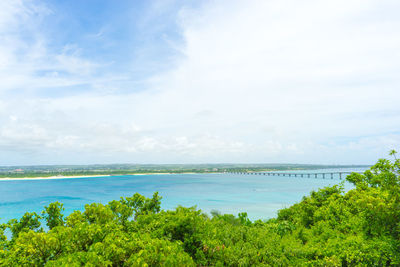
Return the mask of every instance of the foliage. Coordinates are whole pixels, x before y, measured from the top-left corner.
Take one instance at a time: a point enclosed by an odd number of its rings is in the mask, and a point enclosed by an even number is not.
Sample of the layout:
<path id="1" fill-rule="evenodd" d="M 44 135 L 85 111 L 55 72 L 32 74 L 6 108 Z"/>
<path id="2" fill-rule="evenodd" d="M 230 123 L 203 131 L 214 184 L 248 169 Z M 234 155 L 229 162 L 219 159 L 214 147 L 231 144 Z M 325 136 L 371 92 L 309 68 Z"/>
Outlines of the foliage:
<path id="1" fill-rule="evenodd" d="M 41 224 L 40 220 L 41 218 L 37 213 L 33 212 L 32 213 L 26 212 L 20 220 L 14 219 L 10 220 L 7 225 L 10 230 L 11 231 L 13 240 L 17 238 L 21 232 L 26 232 L 30 230 L 35 230 L 39 232 L 41 232 L 43 228 L 40 228 Z"/>
<path id="2" fill-rule="evenodd" d="M 86 206 L 83 212 L 75 211 L 64 219 L 62 212 L 64 207 L 58 201 L 46 207 L 42 214 L 49 229 L 46 233 L 40 223 L 42 217 L 35 213 L 26 213 L 20 220 L 11 220 L 8 224 L 0 226 L 0 266 L 205 266 L 375 266 L 400 265 L 400 161 L 396 157 L 396 152 L 392 152 L 395 161 L 381 159 L 369 170 L 362 174 L 354 173 L 347 177 L 348 181 L 354 184 L 355 188 L 345 193 L 342 185 L 323 188 L 303 198 L 301 202 L 279 212 L 277 218 L 266 221 L 250 221 L 245 212 L 235 216 L 213 211 L 211 217 L 194 208 L 178 207 L 174 210 L 165 211 L 160 209 L 160 198 L 156 192 L 151 199 L 136 193 L 131 197 L 111 201 L 106 205 L 94 203 Z M 4 233 L 7 228 L 12 234 L 11 240 L 7 240 Z"/>
<path id="3" fill-rule="evenodd" d="M 64 224 L 62 211 L 64 210 L 63 206 L 64 205 L 58 202 L 53 202 L 55 203 L 50 203 L 49 206 L 46 206 L 44 212 L 43 210 L 42 214 L 46 221 L 46 225 L 51 229 L 57 226 L 61 226 Z"/>

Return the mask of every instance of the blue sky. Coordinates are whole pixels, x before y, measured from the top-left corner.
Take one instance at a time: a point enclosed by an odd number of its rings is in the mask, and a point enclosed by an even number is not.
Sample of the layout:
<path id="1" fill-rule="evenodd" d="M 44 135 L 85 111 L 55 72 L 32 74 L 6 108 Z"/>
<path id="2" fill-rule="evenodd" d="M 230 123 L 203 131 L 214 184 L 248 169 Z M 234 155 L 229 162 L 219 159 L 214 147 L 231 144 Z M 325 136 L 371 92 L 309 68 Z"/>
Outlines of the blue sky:
<path id="1" fill-rule="evenodd" d="M 268 0 L 232 1 L 110 1 L 102 0 L 70 1 L 5 0 L 0 3 L 0 152 L 0 165 L 35 164 L 146 163 L 266 162 L 348 164 L 373 163 L 377 158 L 385 157 L 390 149 L 400 149 L 400 77 L 400 34 L 399 1 L 340 1 L 333 2 Z"/>
<path id="2" fill-rule="evenodd" d="M 176 13 L 183 7 L 181 3 L 169 1 L 152 2 L 148 1 L 118 1 L 117 5 L 115 1 L 35 1 L 27 3 L 27 8 L 32 8 L 35 4 L 43 9 L 31 15 L 31 19 L 35 21 L 35 32 L 26 32 L 25 25 L 21 25 L 21 37 L 27 44 L 35 42 L 36 34 L 39 33 L 44 36 L 46 43 L 46 49 L 55 54 L 59 53 L 76 54 L 88 61 L 100 65 L 96 69 L 98 75 L 121 74 L 119 78 L 126 87 L 118 87 L 121 93 L 144 89 L 131 84 L 140 82 L 152 75 L 169 67 L 168 59 L 177 54 L 170 43 L 180 41 L 180 34 L 176 20 Z M 44 96 L 68 94 L 90 90 L 90 86 L 83 85 L 78 87 L 68 87 L 55 89 L 51 88 L 42 92 Z M 38 76 L 44 76 L 54 70 L 50 68 L 37 71 Z M 61 74 L 69 74 L 65 72 L 57 72 Z M 184 6 L 188 6 L 188 0 Z M 30 25 L 26 25 L 30 29 Z"/>

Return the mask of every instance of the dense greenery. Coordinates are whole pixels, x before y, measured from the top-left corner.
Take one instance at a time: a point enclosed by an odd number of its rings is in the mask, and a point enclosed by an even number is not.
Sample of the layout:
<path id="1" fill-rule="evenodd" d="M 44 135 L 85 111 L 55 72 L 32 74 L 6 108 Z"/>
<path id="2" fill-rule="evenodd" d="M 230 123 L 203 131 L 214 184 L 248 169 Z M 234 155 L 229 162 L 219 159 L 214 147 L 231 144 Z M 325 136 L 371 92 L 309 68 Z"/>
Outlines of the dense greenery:
<path id="1" fill-rule="evenodd" d="M 0 266 L 7 266 L 104 266 L 256 266 L 375 266 L 400 265 L 400 161 L 395 158 L 394 162 L 383 159 L 363 174 L 354 173 L 347 178 L 356 188 L 348 192 L 344 192 L 341 185 L 324 188 L 305 197 L 301 202 L 279 212 L 277 218 L 266 221 L 251 222 L 243 212 L 236 217 L 213 212 L 211 218 L 195 208 L 179 207 L 172 211 L 160 210 L 160 198 L 156 192 L 151 199 L 136 194 L 131 197 L 109 202 L 107 205 L 97 204 L 86 205 L 83 212 L 77 211 L 64 218 L 62 204 L 55 202 L 46 207 L 41 215 L 34 213 L 26 213 L 20 220 L 12 220 L 7 224 L 1 226 L 0 249 Z M 3 233 L 6 228 L 12 233 L 12 238 L 8 241 Z M 49 230 L 45 233 L 40 224 L 42 217 Z"/>

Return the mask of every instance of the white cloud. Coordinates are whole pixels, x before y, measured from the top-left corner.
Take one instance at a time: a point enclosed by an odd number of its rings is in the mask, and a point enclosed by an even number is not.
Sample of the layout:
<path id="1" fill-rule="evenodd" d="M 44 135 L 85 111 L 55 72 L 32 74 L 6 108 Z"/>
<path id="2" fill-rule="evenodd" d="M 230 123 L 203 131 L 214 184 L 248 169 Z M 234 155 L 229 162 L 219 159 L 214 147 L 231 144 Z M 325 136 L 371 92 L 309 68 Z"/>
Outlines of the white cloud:
<path id="1" fill-rule="evenodd" d="M 111 69 L 107 77 L 101 77 L 97 70 L 102 63 L 88 61 L 77 47 L 69 44 L 58 52 L 50 51 L 46 45 L 47 39 L 36 39 L 35 45 L 23 50 L 23 55 L 34 55 L 22 64 L 16 58 L 20 53 L 11 49 L 11 45 L 0 48 L 0 57 L 8 62 L 0 71 L 0 77 L 4 82 L 0 87 L 0 91 L 19 90 L 26 87 L 47 88 L 86 84 L 95 91 L 57 98 L 34 96 L 30 99 L 10 96 L 0 99 L 0 148 L 7 151 L 21 147 L 29 148 L 31 152 L 45 150 L 49 161 L 58 162 L 50 156 L 52 152 L 85 154 L 81 157 L 61 157 L 64 161 L 105 162 L 296 162 L 321 163 L 369 163 L 382 156 L 391 148 L 398 148 L 400 144 L 400 109 L 399 105 L 400 37 L 400 19 L 395 12 L 400 6 L 397 1 L 285 1 L 211 1 L 196 9 L 182 9 L 178 18 L 184 42 L 177 47 L 182 55 L 173 62 L 169 71 L 157 74 L 146 82 L 146 90 L 131 94 L 117 94 L 121 79 L 125 79 L 128 73 L 114 74 Z M 14 16 L 0 20 L 1 35 L 10 36 L 1 26 L 4 20 L 15 23 Z M 38 77 L 34 72 L 49 69 L 48 75 Z M 31 157 L 23 160 L 34 163 L 40 160 Z M 17 38 L 12 43 L 23 42 Z M 25 11 L 17 8 L 16 13 Z"/>
<path id="2" fill-rule="evenodd" d="M 9 0 L 5 0 L 0 3 L 0 76 L 2 83 L 0 86 L 0 94 L 7 98 L 9 94 L 24 93 L 29 93 L 31 97 L 36 95 L 38 91 L 49 88 L 54 91 L 69 87 L 78 86 L 89 88 L 97 83 L 123 80 L 125 78 L 118 75 L 109 75 L 102 73 L 104 67 L 109 67 L 108 63 L 100 62 L 94 62 L 86 58 L 79 47 L 72 43 L 68 43 L 61 47 L 55 46 L 52 42 L 53 36 L 47 36 L 45 30 L 46 26 L 43 21 L 46 16 L 50 15 L 54 12 L 38 1 Z"/>

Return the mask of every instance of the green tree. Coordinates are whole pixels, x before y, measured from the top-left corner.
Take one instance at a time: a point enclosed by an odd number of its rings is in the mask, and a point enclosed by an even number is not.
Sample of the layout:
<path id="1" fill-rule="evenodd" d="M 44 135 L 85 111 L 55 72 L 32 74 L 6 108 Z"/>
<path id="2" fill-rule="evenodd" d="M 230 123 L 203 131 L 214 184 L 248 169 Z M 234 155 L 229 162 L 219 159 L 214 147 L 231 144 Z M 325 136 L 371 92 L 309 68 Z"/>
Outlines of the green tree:
<path id="1" fill-rule="evenodd" d="M 64 225 L 63 214 L 62 212 L 64 211 L 63 204 L 62 204 L 58 202 L 53 202 L 55 203 L 50 203 L 49 206 L 46 206 L 44 211 L 42 211 L 42 215 L 43 217 L 46 221 L 46 225 L 51 229 L 57 226 L 62 226 Z"/>
<path id="2" fill-rule="evenodd" d="M 354 173 L 347 177 L 348 181 L 354 184 L 354 188 L 345 193 L 342 184 L 324 188 L 312 192 L 298 203 L 279 211 L 277 218 L 264 221 L 251 222 L 245 213 L 240 213 L 236 216 L 213 211 L 211 218 L 195 208 L 178 207 L 174 210 L 163 211 L 160 207 L 160 198 L 157 192 L 150 199 L 137 193 L 132 196 L 110 202 L 106 205 L 95 203 L 85 206 L 85 211 L 75 211 L 64 219 L 62 215 L 63 206 L 57 202 L 45 207 L 43 214 L 49 228 L 45 233 L 40 226 L 40 216 L 35 213 L 26 213 L 20 220 L 11 220 L 8 224 L 0 226 L 0 266 L 383 266 L 400 266 L 400 194 L 399 161 L 393 153 L 394 160 L 381 159 L 373 166 L 362 174 Z M 7 226 L 13 235 L 11 241 L 5 238 L 4 231 Z"/>
<path id="3" fill-rule="evenodd" d="M 11 219 L 8 223 L 7 226 L 10 230 L 12 234 L 12 239 L 16 239 L 21 232 L 26 232 L 30 230 L 41 230 L 40 225 L 41 227 L 40 219 L 42 218 L 38 214 L 34 212 L 30 213 L 31 212 L 26 212 L 22 217 L 20 220 L 15 219 Z"/>

